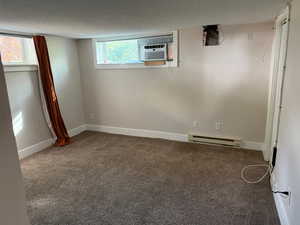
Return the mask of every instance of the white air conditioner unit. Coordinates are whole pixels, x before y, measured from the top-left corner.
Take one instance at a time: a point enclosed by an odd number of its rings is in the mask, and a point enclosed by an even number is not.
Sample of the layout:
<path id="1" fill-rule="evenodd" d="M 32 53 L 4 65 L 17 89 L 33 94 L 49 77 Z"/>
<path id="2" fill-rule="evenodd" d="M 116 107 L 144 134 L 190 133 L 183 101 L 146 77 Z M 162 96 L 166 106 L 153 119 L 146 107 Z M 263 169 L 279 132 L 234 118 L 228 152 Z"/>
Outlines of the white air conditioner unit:
<path id="1" fill-rule="evenodd" d="M 168 44 L 172 43 L 173 41 L 173 34 L 166 34 L 168 35 L 154 36 L 150 37 L 142 38 L 138 40 L 139 52 L 139 56 L 140 60 L 145 62 L 152 61 L 167 61 L 168 59 Z"/>
<path id="2" fill-rule="evenodd" d="M 167 45 L 165 42 L 164 44 L 160 44 L 146 45 L 142 46 L 142 51 L 141 60 L 144 61 L 163 61 L 167 60 Z"/>
<path id="3" fill-rule="evenodd" d="M 188 136 L 188 140 L 191 142 L 195 143 L 212 144 L 223 145 L 227 146 L 240 147 L 241 143 L 241 139 L 237 138 L 218 137 L 206 136 L 193 134 L 189 134 Z"/>

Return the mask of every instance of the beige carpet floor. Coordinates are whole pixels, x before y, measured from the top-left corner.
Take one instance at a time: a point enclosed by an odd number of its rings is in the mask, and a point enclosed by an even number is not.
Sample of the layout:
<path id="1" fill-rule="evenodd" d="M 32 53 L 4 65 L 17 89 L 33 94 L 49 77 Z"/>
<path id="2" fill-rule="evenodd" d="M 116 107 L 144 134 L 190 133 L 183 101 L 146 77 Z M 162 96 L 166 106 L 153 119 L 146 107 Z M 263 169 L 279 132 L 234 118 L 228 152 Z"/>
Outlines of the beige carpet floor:
<path id="1" fill-rule="evenodd" d="M 28 211 L 32 225 L 145 225 L 239 225 L 279 225 L 278 219 L 268 179 L 260 184 L 253 185 L 245 184 L 240 178 L 240 172 L 244 165 L 251 164 L 264 163 L 261 152 L 162 140 L 91 132 L 85 132 L 72 139 L 72 144 L 62 148 L 52 147 L 25 159 L 20 161 L 25 183 Z M 260 169 L 248 172 L 248 176 L 252 178 L 264 172 Z"/>

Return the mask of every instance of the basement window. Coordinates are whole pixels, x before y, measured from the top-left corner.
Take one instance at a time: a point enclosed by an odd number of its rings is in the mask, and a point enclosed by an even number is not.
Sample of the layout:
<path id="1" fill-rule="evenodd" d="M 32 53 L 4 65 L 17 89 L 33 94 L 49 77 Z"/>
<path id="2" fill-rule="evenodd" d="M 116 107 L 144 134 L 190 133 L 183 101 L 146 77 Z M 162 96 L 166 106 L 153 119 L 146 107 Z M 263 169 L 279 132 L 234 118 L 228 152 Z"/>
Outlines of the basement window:
<path id="1" fill-rule="evenodd" d="M 173 67 L 177 66 L 177 32 L 169 32 L 171 33 L 160 34 L 156 34 L 144 36 L 133 36 L 113 38 L 101 39 L 93 39 L 94 58 L 95 64 L 96 69 L 118 69 L 141 68 Z M 157 53 L 157 57 L 164 51 L 163 53 L 165 57 L 161 59 L 160 58 L 156 58 L 152 60 L 145 58 L 146 51 L 149 57 L 148 51 L 151 51 L 151 56 L 155 57 L 153 53 Z M 155 46 L 162 46 L 164 44 L 164 49 Z"/>
<path id="2" fill-rule="evenodd" d="M 132 40 L 124 40 L 114 41 L 100 42 L 96 42 L 97 60 L 97 64 L 131 64 L 142 63 L 139 59 L 139 51 L 137 38 Z"/>
<path id="3" fill-rule="evenodd" d="M 34 47 L 33 40 L 30 38 L 24 38 L 12 36 L 6 36 L 0 35 L 0 51 L 2 62 L 5 66 L 17 66 L 22 65 L 20 66 L 29 65 L 33 65 L 37 64 L 35 53 L 35 49 Z"/>

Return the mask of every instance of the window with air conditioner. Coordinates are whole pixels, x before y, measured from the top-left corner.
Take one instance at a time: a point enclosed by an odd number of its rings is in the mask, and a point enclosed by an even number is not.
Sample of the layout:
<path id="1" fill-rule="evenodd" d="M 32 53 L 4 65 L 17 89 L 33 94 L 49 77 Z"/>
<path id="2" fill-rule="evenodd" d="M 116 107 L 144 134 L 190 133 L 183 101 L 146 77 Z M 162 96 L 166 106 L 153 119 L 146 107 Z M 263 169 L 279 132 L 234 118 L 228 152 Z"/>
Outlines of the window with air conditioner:
<path id="1" fill-rule="evenodd" d="M 171 33 L 151 35 L 145 36 L 135 36 L 120 38 L 98 39 L 93 39 L 93 47 L 94 51 L 95 65 L 97 69 L 131 68 L 162 67 L 173 67 L 177 66 L 177 32 L 171 32 Z M 157 63 L 153 64 L 153 62 L 163 62 L 161 63 Z"/>

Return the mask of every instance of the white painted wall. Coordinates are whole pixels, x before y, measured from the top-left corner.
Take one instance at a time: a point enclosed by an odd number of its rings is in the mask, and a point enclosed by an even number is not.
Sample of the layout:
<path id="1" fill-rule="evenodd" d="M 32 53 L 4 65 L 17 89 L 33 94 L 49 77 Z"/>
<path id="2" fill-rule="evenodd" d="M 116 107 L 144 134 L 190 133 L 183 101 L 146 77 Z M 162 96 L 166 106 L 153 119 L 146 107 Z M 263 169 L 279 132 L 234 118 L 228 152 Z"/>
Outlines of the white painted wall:
<path id="1" fill-rule="evenodd" d="M 245 140 L 256 142 L 264 142 L 265 128 L 267 110 L 270 58 L 273 36 L 272 23 L 224 26 L 222 30 L 224 39 L 221 46 L 203 48 L 202 43 L 202 32 L 200 27 L 189 29 L 179 30 L 179 61 L 180 67 L 174 68 L 107 70 L 96 70 L 93 63 L 92 40 L 78 40 L 78 47 L 80 59 L 81 76 L 83 88 L 86 122 L 91 124 L 130 128 L 154 130 L 186 134 L 192 131 L 203 134 L 240 137 Z M 215 121 L 223 121 L 225 127 L 221 130 L 215 130 Z M 194 129 L 192 121 L 198 121 L 200 125 Z"/>
<path id="2" fill-rule="evenodd" d="M 42 109 L 41 103 L 40 92 L 38 86 L 38 82 L 37 71 L 26 71 L 24 72 L 6 72 L 5 75 L 7 84 L 13 123 L 14 131 L 18 148 L 20 150 L 48 139 L 52 136 L 46 124 Z"/>
<path id="3" fill-rule="evenodd" d="M 77 48 L 75 40 L 63 38 L 53 37 L 47 36 L 47 42 L 51 65 L 55 84 L 56 91 L 58 96 L 58 100 L 60 105 L 61 112 L 68 130 L 75 128 L 84 124 L 84 118 L 82 97 L 82 93 L 80 75 L 79 62 Z"/>
<path id="4" fill-rule="evenodd" d="M 27 217 L 25 205 L 25 196 L 23 182 L 18 159 L 16 143 L 13 133 L 12 123 L 12 119 L 9 106 L 7 91 L 3 70 L 1 62 L 0 63 L 0 105 L 1 103 L 0 112 L 0 181 L 1 179 L 0 188 L 0 223 L 4 225 L 29 225 L 28 217 Z"/>
<path id="5" fill-rule="evenodd" d="M 22 150 L 51 138 L 51 135 L 45 121 L 41 105 L 40 92 L 38 86 L 38 79 L 36 71 L 23 71 L 19 72 L 6 72 L 5 76 L 6 78 L 12 116 L 14 121 L 16 139 L 19 152 Z M 61 112 L 68 130 L 73 129 L 85 124 L 82 103 L 82 96 L 80 80 L 80 73 L 79 68 L 76 42 L 70 39 L 53 37 L 47 37 L 47 41 L 54 80 L 60 106 Z M 48 145 L 52 142 L 46 142 L 42 146 Z"/>
<path id="6" fill-rule="evenodd" d="M 299 174 L 300 168 L 300 142 L 299 144 L 300 136 L 300 105 L 299 101 L 300 91 L 300 66 L 299 62 L 300 56 L 300 1 L 292 1 L 290 32 L 289 37 L 287 61 L 286 79 L 285 80 L 283 96 L 283 108 L 281 116 L 279 132 L 278 153 L 277 164 L 276 164 L 274 173 L 276 182 L 274 188 L 281 190 L 290 190 L 292 193 L 290 202 L 279 196 L 278 195 L 279 202 L 283 206 L 282 210 L 279 208 L 281 216 L 286 214 L 290 225 L 298 225 L 300 220 L 299 207 L 300 209 L 300 178 Z"/>

